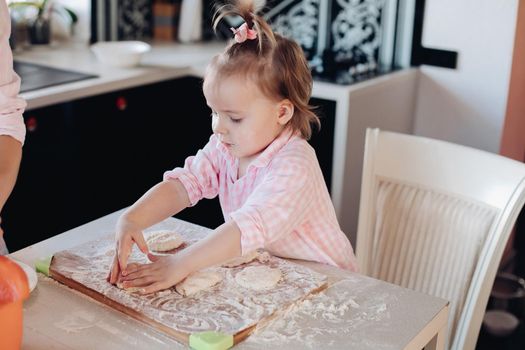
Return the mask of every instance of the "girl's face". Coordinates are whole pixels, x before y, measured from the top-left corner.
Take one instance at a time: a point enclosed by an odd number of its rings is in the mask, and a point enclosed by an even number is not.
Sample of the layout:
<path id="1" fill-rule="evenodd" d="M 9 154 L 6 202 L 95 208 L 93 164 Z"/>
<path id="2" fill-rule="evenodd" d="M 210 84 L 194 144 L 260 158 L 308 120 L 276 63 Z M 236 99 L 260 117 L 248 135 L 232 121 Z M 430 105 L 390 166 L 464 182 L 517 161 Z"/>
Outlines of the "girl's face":
<path id="1" fill-rule="evenodd" d="M 250 80 L 240 76 L 234 76 L 218 80 L 212 75 L 205 78 L 203 90 L 208 106 L 212 109 L 212 129 L 219 139 L 229 150 L 232 155 L 243 161 L 251 161 L 267 147 L 281 132 L 293 114 L 293 106 L 288 100 L 274 101 L 265 96 Z"/>

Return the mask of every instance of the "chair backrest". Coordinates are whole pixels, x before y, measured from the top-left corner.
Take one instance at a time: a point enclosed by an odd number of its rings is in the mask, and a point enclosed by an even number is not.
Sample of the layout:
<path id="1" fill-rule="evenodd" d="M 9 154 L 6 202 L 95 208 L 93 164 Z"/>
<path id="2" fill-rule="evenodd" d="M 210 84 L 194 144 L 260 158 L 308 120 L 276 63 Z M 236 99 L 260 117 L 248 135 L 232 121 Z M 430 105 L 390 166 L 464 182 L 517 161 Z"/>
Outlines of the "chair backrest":
<path id="1" fill-rule="evenodd" d="M 474 349 L 488 299 L 505 245 L 518 215 L 525 201 L 525 164 L 491 153 L 442 141 L 422 137 L 372 129 L 367 129 L 365 147 L 356 252 L 362 273 L 405 287 L 449 300 L 451 304 L 450 312 L 448 340 L 451 349 Z"/>

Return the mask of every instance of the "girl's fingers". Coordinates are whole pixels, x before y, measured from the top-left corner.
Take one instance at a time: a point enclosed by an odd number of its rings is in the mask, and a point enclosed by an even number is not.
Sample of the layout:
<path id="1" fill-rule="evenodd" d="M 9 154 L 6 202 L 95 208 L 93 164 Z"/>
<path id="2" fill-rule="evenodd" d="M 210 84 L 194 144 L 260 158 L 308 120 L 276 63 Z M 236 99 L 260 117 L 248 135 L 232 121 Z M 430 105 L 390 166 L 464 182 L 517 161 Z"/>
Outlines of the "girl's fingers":
<path id="1" fill-rule="evenodd" d="M 123 271 L 122 276 L 123 276 L 123 280 L 130 280 L 141 276 L 144 275 L 144 269 L 143 269 L 139 266 L 131 266 L 129 264 L 125 271 Z M 146 272 L 147 274 L 147 269 Z"/>
<path id="2" fill-rule="evenodd" d="M 131 263 L 133 264 L 129 264 L 127 268 L 122 274 L 122 275 L 126 277 L 122 279 L 125 280 L 130 280 L 135 279 L 139 277 L 148 275 L 152 275 L 157 269 L 153 264 L 143 264 Z"/>
<path id="3" fill-rule="evenodd" d="M 155 292 L 169 288 L 171 286 L 167 286 L 162 282 L 155 282 L 145 287 L 140 291 L 138 292 L 142 295 L 153 293 Z"/>
<path id="4" fill-rule="evenodd" d="M 141 251 L 145 254 L 149 254 L 149 249 L 142 233 L 138 233 L 134 238 L 134 240 L 137 245 Z"/>
<path id="5" fill-rule="evenodd" d="M 116 276 L 125 288 L 134 287 L 139 287 L 143 289 L 138 293 L 145 294 L 149 294 L 168 288 L 175 283 L 169 281 L 167 270 L 172 264 L 170 257 L 157 256 L 148 252 L 148 257 L 152 262 L 147 264 L 131 263 L 127 265 L 126 269 L 121 271 L 121 274 Z M 123 267 L 118 263 L 116 264 Z"/>
<path id="6" fill-rule="evenodd" d="M 138 269 L 143 265 L 135 262 L 133 262 L 128 264 L 127 269 L 128 270 L 134 271 Z"/>
<path id="7" fill-rule="evenodd" d="M 145 240 L 144 239 L 143 234 L 139 232 L 133 236 L 126 236 L 122 238 L 122 239 L 118 241 L 118 258 L 120 267 L 122 270 L 126 270 L 128 258 L 131 253 L 132 248 L 134 243 L 136 243 L 140 250 L 145 254 L 149 254 L 149 250 Z"/>
<path id="8" fill-rule="evenodd" d="M 159 260 L 160 258 L 161 260 L 161 256 L 158 256 L 151 253 L 148 253 L 148 258 L 151 262 L 155 262 Z"/>
<path id="9" fill-rule="evenodd" d="M 156 280 L 151 276 L 143 276 L 145 277 L 136 278 L 132 280 L 123 280 L 123 284 L 126 288 L 131 287 L 140 287 L 149 285 L 156 282 Z"/>
<path id="10" fill-rule="evenodd" d="M 109 283 L 114 284 L 117 282 L 119 275 L 120 270 L 119 267 L 119 263 L 117 255 L 117 253 L 115 253 L 113 260 L 112 266 L 111 266 L 109 274 L 107 279 Z"/>
<path id="11" fill-rule="evenodd" d="M 118 257 L 119 265 L 121 270 L 125 270 L 127 266 L 127 261 L 130 254 L 131 253 L 132 243 L 131 239 L 126 237 L 121 240 L 119 240 L 118 245 Z"/>

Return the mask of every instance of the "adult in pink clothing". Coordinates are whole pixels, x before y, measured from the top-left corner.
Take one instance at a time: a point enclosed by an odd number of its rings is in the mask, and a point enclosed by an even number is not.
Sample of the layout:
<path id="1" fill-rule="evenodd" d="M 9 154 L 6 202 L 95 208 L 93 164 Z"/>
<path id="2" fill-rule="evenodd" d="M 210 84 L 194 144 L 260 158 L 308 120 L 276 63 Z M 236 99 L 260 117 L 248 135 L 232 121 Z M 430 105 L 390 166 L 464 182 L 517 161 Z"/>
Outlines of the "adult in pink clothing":
<path id="1" fill-rule="evenodd" d="M 25 137 L 25 127 L 22 115 L 26 106 L 26 102 L 22 98 L 18 97 L 20 86 L 20 78 L 13 70 L 13 62 L 12 53 L 8 42 L 11 30 L 10 18 L 6 2 L 5 0 L 0 0 L 0 213 L 12 190 L 15 183 L 22 154 L 22 147 Z M 0 255 L 7 254 L 7 249 L 3 237 L 3 231 L 0 226 Z"/>
<path id="2" fill-rule="evenodd" d="M 356 271 L 357 265 L 351 244 L 340 228 L 314 151 L 307 141 L 312 133 L 311 124 L 320 124 L 308 103 L 311 95 L 312 79 L 308 65 L 301 48 L 293 41 L 274 33 L 266 22 L 255 14 L 253 2 L 243 0 L 221 8 L 214 25 L 226 15 L 240 15 L 246 22 L 233 31 L 234 39 L 224 52 L 213 58 L 206 70 L 203 89 L 211 114 L 213 134 L 206 146 L 194 156 L 187 158 L 184 167 L 165 172 L 163 181 L 152 188 L 119 218 L 116 231 L 116 253 L 108 278 L 111 283 L 123 282 L 124 287 L 141 287 L 141 293 L 150 293 L 173 286 L 191 273 L 260 248 L 281 257 L 314 261 Z M 226 222 L 204 239 L 172 256 L 158 257 L 149 253 L 142 231 L 146 228 L 205 198 L 212 198 L 218 195 Z M 134 243 L 149 256 L 152 263 L 142 265 L 126 263 Z"/>

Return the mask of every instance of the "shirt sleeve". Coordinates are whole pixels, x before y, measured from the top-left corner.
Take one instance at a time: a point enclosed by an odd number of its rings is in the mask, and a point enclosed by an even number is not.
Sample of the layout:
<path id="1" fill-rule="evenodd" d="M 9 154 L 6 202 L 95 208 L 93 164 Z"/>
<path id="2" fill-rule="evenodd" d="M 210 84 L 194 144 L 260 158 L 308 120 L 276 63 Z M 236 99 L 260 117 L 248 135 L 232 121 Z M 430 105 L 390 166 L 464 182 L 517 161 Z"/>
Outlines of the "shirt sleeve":
<path id="1" fill-rule="evenodd" d="M 203 198 L 213 199 L 219 193 L 219 153 L 216 147 L 217 144 L 215 136 L 212 136 L 205 147 L 198 151 L 196 155 L 186 158 L 184 167 L 179 167 L 164 173 L 164 180 L 177 179 L 183 184 L 188 194 L 191 207 Z"/>
<path id="2" fill-rule="evenodd" d="M 312 170 L 308 158 L 303 155 L 295 155 L 273 160 L 264 181 L 258 185 L 243 206 L 229 215 L 238 226 L 241 232 L 241 248 L 243 253 L 268 245 L 293 231 L 299 225 L 304 221 L 312 202 L 314 188 L 311 174 Z"/>
<path id="3" fill-rule="evenodd" d="M 26 101 L 18 96 L 20 88 L 20 77 L 13 71 L 13 59 L 11 50 L 9 44 L 9 38 L 11 30 L 9 13 L 5 1 L 0 1 L 0 135 L 10 135 L 23 144 L 25 139 L 25 135 L 26 131 L 22 115 L 26 106 Z"/>

